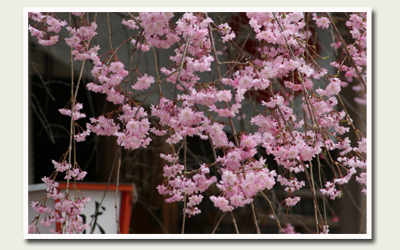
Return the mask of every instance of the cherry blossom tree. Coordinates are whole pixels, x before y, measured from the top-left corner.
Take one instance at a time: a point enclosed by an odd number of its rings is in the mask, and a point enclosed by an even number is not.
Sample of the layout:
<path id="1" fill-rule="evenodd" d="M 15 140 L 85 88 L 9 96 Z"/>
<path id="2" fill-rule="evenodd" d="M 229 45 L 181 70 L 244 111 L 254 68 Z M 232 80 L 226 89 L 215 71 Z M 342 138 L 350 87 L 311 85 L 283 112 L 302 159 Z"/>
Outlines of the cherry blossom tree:
<path id="1" fill-rule="evenodd" d="M 113 48 L 110 27 L 98 27 L 97 16 L 106 14 L 71 12 L 66 20 L 60 19 L 60 13 L 29 12 L 29 34 L 42 46 L 61 44 L 70 50 L 71 65 L 80 65 L 78 83 L 72 80 L 68 103 L 63 107 L 51 107 L 58 109 L 60 114 L 70 117 L 70 142 L 66 153 L 53 159 L 54 171 L 41 179 L 47 186 L 47 196 L 30 205 L 39 215 L 29 223 L 29 233 L 39 233 L 38 224 L 47 227 L 54 223 L 61 225 L 55 230 L 50 228 L 50 233 L 80 233 L 92 225 L 83 222 L 80 214 L 90 199 L 78 190 L 71 192 L 73 182 L 85 180 L 86 173 L 76 161 L 77 145 L 91 136 L 114 138 L 119 148 L 114 170 L 121 171 L 121 150 L 133 151 L 151 147 L 155 137 L 161 139 L 167 149 L 157 154 L 167 163 L 163 166 L 163 180 L 156 188 L 168 203 L 183 203 L 183 218 L 181 232 L 185 234 L 185 220 L 202 213 L 200 205 L 206 198 L 222 213 L 212 232 L 216 230 L 225 214 L 230 214 L 236 233 L 240 232 L 233 211 L 243 207 L 251 210 L 255 231 L 260 234 L 259 216 L 254 205 L 256 199 L 263 199 L 277 227 L 276 233 L 288 234 L 297 233 L 291 223 L 284 218 L 303 200 L 300 190 L 307 190 L 312 197 L 315 226 L 309 233 L 328 234 L 330 230 L 327 218 L 330 200 L 336 200 L 345 195 L 346 184 L 355 180 L 362 188 L 362 195 L 367 195 L 367 146 L 366 127 L 359 127 L 348 112 L 353 108 L 342 94 L 349 91 L 357 104 L 365 110 L 367 102 L 367 29 L 367 12 L 349 13 L 269 12 L 248 12 L 240 26 L 227 22 L 216 13 L 173 13 L 165 12 L 123 13 L 120 25 L 128 29 L 128 38 Z M 92 117 L 82 112 L 84 103 L 77 99 L 84 70 L 90 72 L 92 80 L 84 86 L 88 91 L 102 95 L 115 106 L 115 110 Z M 188 140 L 192 138 L 196 138 L 206 144 L 212 154 L 208 159 L 199 157 L 196 164 L 188 164 Z M 92 41 L 102 32 L 110 35 L 110 51 L 100 54 L 104 49 Z M 56 178 L 62 174 L 71 187 L 64 193 L 60 192 Z M 139 69 L 145 56 L 155 59 L 147 72 Z M 129 63 L 122 62 L 121 47 L 130 46 Z M 321 35 L 330 42 L 325 50 L 334 54 L 322 57 Z M 158 65 L 157 51 L 167 55 L 168 66 Z M 284 189 L 285 197 L 277 202 L 273 190 Z M 55 200 L 55 207 L 46 206 L 47 199 Z M 365 213 L 365 206 L 360 208 L 361 218 Z M 322 195 L 322 204 L 317 201 L 317 195 Z M 89 118 L 89 122 L 81 124 L 82 118 Z M 210 188 L 218 191 L 206 195 Z"/>

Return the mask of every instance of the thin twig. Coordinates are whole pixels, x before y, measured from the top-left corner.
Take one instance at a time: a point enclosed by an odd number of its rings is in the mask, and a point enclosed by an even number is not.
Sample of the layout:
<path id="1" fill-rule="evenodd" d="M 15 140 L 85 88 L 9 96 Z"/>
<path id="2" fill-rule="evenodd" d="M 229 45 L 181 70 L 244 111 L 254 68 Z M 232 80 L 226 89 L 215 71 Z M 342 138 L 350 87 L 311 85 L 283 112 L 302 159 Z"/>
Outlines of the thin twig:
<path id="1" fill-rule="evenodd" d="M 251 207 L 253 216 L 253 220 L 256 227 L 257 234 L 260 234 L 260 230 L 258 224 L 256 215 L 254 205 L 252 201 L 251 203 Z"/>
<path id="2" fill-rule="evenodd" d="M 106 13 L 107 19 L 108 28 L 109 36 L 109 40 L 110 50 L 113 51 L 112 40 L 111 26 L 110 25 L 109 14 L 108 12 Z"/>
<path id="3" fill-rule="evenodd" d="M 90 223 L 88 224 L 92 227 L 91 228 L 90 234 L 93 234 L 93 231 L 94 229 L 92 224 L 106 196 L 111 180 L 111 178 L 115 164 L 120 152 L 122 147 L 120 146 L 119 146 L 116 154 L 114 158 L 114 161 L 111 168 L 110 172 L 109 177 L 106 188 L 104 191 L 102 199 L 94 214 Z"/>
<path id="4" fill-rule="evenodd" d="M 317 164 L 318 168 L 319 178 L 320 187 L 322 187 L 321 172 L 321 165 L 319 157 L 315 157 L 317 158 Z M 327 225 L 327 221 L 326 204 L 325 198 L 324 196 L 322 197 L 324 213 L 325 225 Z"/>
<path id="5" fill-rule="evenodd" d="M 230 212 L 232 219 L 232 220 L 235 230 L 236 234 L 239 234 L 239 232 L 235 218 L 233 214 L 233 211 Z"/>
<path id="6" fill-rule="evenodd" d="M 190 41 L 189 36 L 187 36 L 184 51 L 182 55 L 181 63 L 179 69 L 179 73 L 177 78 L 177 82 L 181 85 L 188 94 L 190 94 L 190 92 L 188 88 L 181 82 L 180 78 L 183 70 L 184 62 L 187 52 Z"/>
<path id="7" fill-rule="evenodd" d="M 223 218 L 226 214 L 228 212 L 225 212 L 220 218 L 214 228 L 212 232 L 212 234 L 214 234 L 219 225 Z"/>
<path id="8" fill-rule="evenodd" d="M 119 221 L 118 214 L 118 197 L 119 179 L 120 174 L 121 160 L 122 154 L 121 149 L 119 152 L 117 168 L 117 178 L 115 194 L 115 215 L 118 232 L 118 234 L 121 234 Z M 111 177 L 111 172 L 110 175 Z"/>
<path id="9" fill-rule="evenodd" d="M 112 59 L 117 52 L 121 49 L 122 45 L 126 43 L 126 42 L 131 40 L 136 36 L 132 36 L 126 39 L 114 50 L 112 50 L 113 52 L 109 58 L 106 64 L 106 65 L 109 64 Z"/>
<path id="10" fill-rule="evenodd" d="M 311 193 L 312 191 L 313 198 L 314 210 L 316 222 L 316 230 L 318 235 L 319 233 L 319 224 L 317 214 L 319 214 L 319 219 L 322 223 L 322 216 L 319 209 L 316 197 L 314 190 L 314 186 L 312 186 L 310 179 L 310 177 L 307 171 L 307 168 L 306 168 L 303 163 L 304 173 L 306 174 L 306 178 L 310 187 Z"/>
<path id="11" fill-rule="evenodd" d="M 160 80 L 160 77 L 158 67 L 158 61 L 154 47 L 152 47 L 152 49 L 155 61 L 155 67 L 158 80 Z M 159 96 L 161 97 L 162 92 L 161 85 L 157 85 L 159 86 Z"/>
<path id="12" fill-rule="evenodd" d="M 54 137 L 54 135 L 51 129 L 49 129 L 50 125 L 43 111 L 42 110 L 36 97 L 33 93 L 29 92 L 30 95 L 34 100 L 37 104 L 37 109 L 36 106 L 32 103 L 34 102 L 30 102 L 30 105 L 35 113 L 36 113 L 39 120 L 42 124 L 44 129 L 48 135 L 52 143 L 55 144 Z M 69 132 L 68 130 L 68 134 L 69 136 Z"/>
<path id="13" fill-rule="evenodd" d="M 54 97 L 51 93 L 49 89 L 46 85 L 49 83 L 45 81 L 44 81 L 43 77 L 35 66 L 35 64 L 33 63 L 31 63 L 32 66 L 40 80 L 43 85 L 43 87 L 48 95 L 54 102 L 56 101 Z"/>
<path id="14" fill-rule="evenodd" d="M 277 223 L 278 227 L 283 234 L 284 232 L 280 224 L 279 219 L 278 219 L 273 207 L 273 205 L 269 198 L 261 191 L 260 192 L 265 198 L 268 202 L 271 208 L 271 210 Z"/>
<path id="15" fill-rule="evenodd" d="M 363 222 L 363 218 L 366 208 L 366 201 L 367 201 L 365 198 L 364 202 L 363 211 L 361 216 L 360 225 L 359 234 L 361 234 Z"/>
<path id="16" fill-rule="evenodd" d="M 310 166 L 311 184 L 312 184 L 310 188 L 314 194 L 316 193 L 315 189 L 315 185 L 314 180 L 313 171 L 312 167 L 313 167 L 311 160 L 309 166 Z M 316 225 L 317 229 L 317 233 L 318 231 L 318 218 L 317 209 L 315 209 L 315 207 L 317 203 L 315 201 L 314 206 L 314 212 L 315 220 L 317 223 Z M 321 223 L 323 223 L 322 221 L 322 217 L 321 219 Z M 304 169 L 305 172 L 308 170 Z"/>
<path id="17" fill-rule="evenodd" d="M 357 203 L 354 199 L 352 195 L 347 186 L 343 185 L 344 186 L 341 186 L 346 192 L 347 193 L 350 200 L 355 207 L 359 212 L 360 213 L 362 214 L 363 213 L 360 207 L 359 207 Z"/>
<path id="18" fill-rule="evenodd" d="M 151 210 L 147 204 L 145 204 L 145 202 L 140 199 L 136 200 L 141 204 L 143 205 L 143 206 L 149 213 L 152 217 L 159 225 L 162 231 L 166 234 L 168 234 L 168 232 L 165 228 L 160 220 Z"/>
<path id="19" fill-rule="evenodd" d="M 186 215 L 186 211 L 187 203 L 186 202 L 187 196 L 185 192 L 184 197 L 184 201 L 183 216 L 182 229 L 181 233 L 184 234 L 185 224 Z M 185 134 L 183 142 L 184 148 L 184 172 L 188 171 L 187 170 L 186 165 L 186 160 L 187 144 L 186 136 Z"/>

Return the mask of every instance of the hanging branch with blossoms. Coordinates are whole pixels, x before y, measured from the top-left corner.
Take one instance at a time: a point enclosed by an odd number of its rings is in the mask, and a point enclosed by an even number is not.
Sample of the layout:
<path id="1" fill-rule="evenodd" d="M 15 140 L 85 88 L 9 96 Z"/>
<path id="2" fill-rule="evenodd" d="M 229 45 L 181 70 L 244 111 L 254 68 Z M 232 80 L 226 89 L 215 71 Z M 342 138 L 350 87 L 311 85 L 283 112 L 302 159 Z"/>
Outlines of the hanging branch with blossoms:
<path id="1" fill-rule="evenodd" d="M 239 230 L 232 212 L 241 207 L 250 207 L 256 232 L 261 233 L 254 204 L 255 197 L 263 197 L 268 203 L 280 233 L 295 233 L 290 222 L 281 227 L 281 219 L 276 214 L 277 205 L 272 203 L 266 192 L 281 185 L 287 195 L 279 205 L 289 210 L 300 202 L 302 197 L 296 194 L 300 190 L 309 189 L 313 198 L 316 233 L 329 233 L 329 227 L 327 223 L 324 198 L 324 208 L 316 201 L 319 193 L 333 200 L 343 196 L 342 187 L 354 178 L 363 188 L 363 193 L 367 195 L 367 140 L 348 113 L 341 94 L 347 88 L 363 94 L 354 98 L 357 103 L 366 105 L 367 35 L 367 13 L 348 13 L 347 27 L 353 41 L 347 45 L 330 13 L 273 12 L 258 13 L 252 12 L 246 13 L 248 29 L 256 42 L 255 53 L 251 53 L 237 43 L 238 33 L 227 23 L 220 23 L 205 13 L 128 13 L 120 24 L 129 28 L 131 37 L 122 43 L 130 42 L 134 45 L 130 55 L 130 66 L 119 61 L 117 55 L 122 44 L 106 56 L 98 54 L 100 47 L 90 41 L 100 32 L 95 21 L 89 23 L 84 13 L 71 13 L 80 18 L 77 23 L 62 21 L 53 13 L 29 13 L 29 31 L 43 47 L 65 42 L 70 48 L 73 61 L 90 68 L 93 80 L 85 86 L 90 91 L 105 95 L 108 102 L 116 105 L 116 119 L 106 114 L 90 118 L 90 123 L 78 125 L 79 119 L 87 116 L 79 111 L 84 107 L 76 101 L 77 93 L 72 91 L 70 103 L 59 112 L 71 117 L 71 142 L 69 150 L 59 161 L 53 161 L 55 173 L 42 179 L 48 187 L 46 199 L 32 203 L 32 208 L 40 214 L 30 225 L 29 233 L 37 233 L 37 222 L 46 227 L 53 223 L 62 223 L 61 233 L 79 233 L 89 226 L 82 223 L 80 212 L 89 200 L 82 195 L 72 199 L 69 194 L 59 193 L 55 176 L 64 173 L 67 180 L 81 181 L 86 174 L 72 158 L 77 152 L 71 151 L 76 142 L 84 141 L 87 136 L 92 135 L 113 137 L 121 148 L 128 150 L 151 147 L 152 136 L 164 138 L 169 151 L 158 154 L 167 163 L 163 168 L 164 181 L 157 186 L 158 193 L 165 196 L 165 203 L 184 202 L 182 232 L 185 228 L 185 218 L 201 213 L 199 205 L 205 197 L 204 193 L 213 185 L 220 191 L 208 198 L 223 214 L 230 213 L 237 234 Z M 333 40 L 331 47 L 337 51 L 337 60 L 330 62 L 331 69 L 321 67 L 318 59 L 323 59 L 311 43 L 312 35 L 311 28 L 331 30 Z M 171 51 L 169 68 L 156 66 L 156 75 L 132 69 L 132 65 L 141 63 L 133 60 L 133 54 L 148 53 L 157 50 Z M 195 168 L 189 168 L 187 162 L 187 137 L 196 137 L 208 143 L 213 155 L 213 162 L 203 162 Z M 252 101 L 259 113 L 247 118 L 252 129 L 244 130 L 235 124 L 235 119 L 244 119 L 243 106 Z M 149 104 L 147 97 L 140 101 L 134 99 L 134 92 L 158 92 L 158 101 Z M 321 177 L 322 160 L 334 177 L 327 180 Z M 221 61 L 222 55 L 229 49 L 236 51 L 232 60 Z M 59 200 L 53 209 L 45 205 L 47 199 Z M 71 36 L 60 39 L 58 35 L 61 29 L 66 29 Z M 213 79 L 206 82 L 201 78 L 208 72 L 213 72 Z M 268 166 L 267 155 L 277 164 L 278 170 Z M 350 132 L 355 134 L 358 141 L 352 142 L 348 136 Z M 253 93 L 264 93 L 260 101 L 255 99 Z M 157 119 L 156 127 L 150 122 L 149 117 Z M 161 87 L 167 86 L 171 93 L 164 93 Z M 335 150 L 339 152 L 339 158 L 331 153 Z M 329 74 L 327 70 L 334 70 L 336 74 Z M 223 53 L 220 48 L 226 46 Z"/>

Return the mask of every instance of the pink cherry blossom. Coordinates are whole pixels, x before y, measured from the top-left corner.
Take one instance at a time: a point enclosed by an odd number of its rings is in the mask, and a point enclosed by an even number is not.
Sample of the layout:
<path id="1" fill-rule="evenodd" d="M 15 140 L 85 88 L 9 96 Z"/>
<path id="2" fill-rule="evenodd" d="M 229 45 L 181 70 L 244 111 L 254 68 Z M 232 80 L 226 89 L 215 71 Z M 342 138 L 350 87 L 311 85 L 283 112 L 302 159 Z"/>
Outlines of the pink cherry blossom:
<path id="1" fill-rule="evenodd" d="M 153 76 L 149 76 L 146 74 L 142 77 L 138 78 L 138 80 L 132 87 L 133 89 L 138 90 L 143 90 L 148 88 L 151 84 L 155 82 L 154 78 Z"/>
<path id="2" fill-rule="evenodd" d="M 355 103 L 366 104 L 367 54 L 368 31 L 366 13 L 349 13 L 346 21 L 338 20 L 348 32 L 349 45 L 344 44 L 335 30 L 337 23 L 330 23 L 329 13 L 312 13 L 312 21 L 303 12 L 247 12 L 242 26 L 247 26 L 250 40 L 242 44 L 243 33 L 234 24 L 209 17 L 207 13 L 139 12 L 124 16 L 120 24 L 124 26 L 129 38 L 109 51 L 96 44 L 97 23 L 81 12 L 72 12 L 78 22 L 69 24 L 52 13 L 32 12 L 28 14 L 30 36 L 43 46 L 51 46 L 62 40 L 69 47 L 74 61 L 85 61 L 85 71 L 93 77 L 86 86 L 87 90 L 103 96 L 116 109 L 87 118 L 86 131 L 78 122 L 90 113 L 81 113 L 84 104 L 75 101 L 73 109 L 70 103 L 58 111 L 63 115 L 69 116 L 75 130 L 74 142 L 85 141 L 88 136 L 109 136 L 124 150 L 135 150 L 151 146 L 156 137 L 165 143 L 165 148 L 158 156 L 164 161 L 161 174 L 163 182 L 157 186 L 158 193 L 165 196 L 165 202 L 182 202 L 184 215 L 193 216 L 202 212 L 199 206 L 204 199 L 209 199 L 216 209 L 226 212 L 258 203 L 261 193 L 279 186 L 286 194 L 276 209 L 291 209 L 304 199 L 297 192 L 313 182 L 312 193 L 320 185 L 317 191 L 333 200 L 344 196 L 341 186 L 350 182 L 352 178 L 361 185 L 363 194 L 367 194 L 367 140 L 355 126 L 341 98 L 343 91 L 355 91 Z M 59 161 L 52 160 L 54 174 L 41 178 L 48 188 L 43 200 L 33 202 L 30 207 L 40 216 L 29 224 L 28 233 L 38 233 L 37 225 L 50 228 L 54 222 L 62 225 L 61 231 L 50 229 L 50 233 L 81 233 L 88 227 L 80 214 L 90 199 L 80 194 L 75 197 L 71 194 L 60 192 L 54 176 L 59 175 L 70 182 L 83 180 L 88 173 L 82 170 L 76 162 L 70 163 L 67 159 L 77 153 L 68 151 Z M 167 55 L 160 65 L 153 65 L 150 70 L 142 65 L 148 59 L 138 60 L 136 69 L 124 62 L 122 48 L 125 42 L 133 49 L 130 55 L 136 60 L 137 53 L 147 52 L 146 56 Z M 180 157 L 190 152 L 190 139 L 199 139 L 210 144 L 208 148 L 212 151 L 207 159 L 200 156 L 195 164 Z M 325 48 L 337 56 L 322 58 L 329 61 L 324 69 L 320 64 L 319 50 L 312 45 L 325 30 L 332 31 L 332 38 Z M 303 174 L 318 170 L 333 171 L 335 177 L 318 179 L 314 174 L 311 182 Z M 289 221 L 284 221 L 283 233 L 296 233 Z M 47 206 L 46 199 L 56 200 L 54 207 Z M 322 233 L 329 233 L 329 225 L 322 225 Z M 350 136 L 355 131 L 359 141 L 352 141 Z M 266 157 L 274 161 L 269 166 Z M 147 93 L 155 96 L 147 99 Z M 69 100 L 77 100 L 75 95 Z M 281 215 L 276 220 L 283 220 Z M 317 203 L 315 209 L 320 209 Z"/>

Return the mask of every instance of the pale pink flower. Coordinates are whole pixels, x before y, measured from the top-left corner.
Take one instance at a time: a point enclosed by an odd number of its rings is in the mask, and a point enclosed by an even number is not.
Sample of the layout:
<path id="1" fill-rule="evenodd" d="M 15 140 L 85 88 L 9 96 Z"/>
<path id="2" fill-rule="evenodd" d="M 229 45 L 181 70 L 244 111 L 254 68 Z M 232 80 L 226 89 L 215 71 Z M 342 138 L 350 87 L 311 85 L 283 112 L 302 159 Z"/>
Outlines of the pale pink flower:
<path id="1" fill-rule="evenodd" d="M 122 72 L 124 69 L 124 65 L 123 63 L 118 61 L 119 62 L 111 62 L 110 67 L 110 71 L 111 71 L 117 74 Z"/>
<path id="2" fill-rule="evenodd" d="M 330 84 L 326 87 L 326 92 L 325 92 L 327 96 L 337 95 L 340 92 L 341 88 L 341 82 L 338 78 L 334 78 L 330 80 Z"/>
<path id="3" fill-rule="evenodd" d="M 225 170 L 222 176 L 222 180 L 226 183 L 230 185 L 236 184 L 235 183 L 237 179 L 237 175 L 232 172 L 228 170 L 226 172 Z"/>
<path id="4" fill-rule="evenodd" d="M 223 102 L 230 102 L 230 101 L 232 97 L 231 91 L 227 90 L 223 90 L 218 92 L 217 92 L 216 96 L 218 100 L 218 101 Z"/>
<path id="5" fill-rule="evenodd" d="M 121 23 L 124 25 L 128 26 L 130 29 L 137 29 L 139 28 L 134 20 L 130 19 L 132 20 L 125 20 L 123 19 Z"/>
<path id="6" fill-rule="evenodd" d="M 282 228 L 285 235 L 286 234 L 301 234 L 297 232 L 296 232 L 294 227 L 289 223 L 287 224 L 286 225 L 286 226 Z"/>
<path id="7" fill-rule="evenodd" d="M 225 197 L 219 196 L 220 197 L 212 196 L 211 195 L 210 199 L 214 204 L 214 206 L 219 208 L 220 210 L 224 212 L 231 211 L 233 210 L 233 207 L 229 205 L 229 202 Z"/>
<path id="8" fill-rule="evenodd" d="M 244 201 L 244 197 L 241 195 L 233 195 L 233 196 L 229 198 L 230 204 L 235 207 L 243 207 L 245 205 Z"/>
<path id="9" fill-rule="evenodd" d="M 149 76 L 146 74 L 145 73 L 142 77 L 138 78 L 138 80 L 132 87 L 133 89 L 138 90 L 144 90 L 148 88 L 151 84 L 155 82 L 154 78 L 153 76 Z"/>
<path id="10" fill-rule="evenodd" d="M 31 234 L 35 233 L 37 231 L 37 227 L 36 226 L 33 222 L 29 224 L 28 229 L 28 233 Z"/>
<path id="11" fill-rule="evenodd" d="M 71 164 L 69 164 L 69 163 L 65 161 L 61 163 L 59 163 L 54 160 L 52 160 L 53 165 L 54 163 L 54 168 L 59 172 L 63 172 L 71 168 Z"/>
<path id="12" fill-rule="evenodd" d="M 356 148 L 357 151 L 361 153 L 367 153 L 367 141 L 365 137 L 363 137 L 361 141 L 358 142 L 358 148 Z"/>
<path id="13" fill-rule="evenodd" d="M 294 206 L 300 201 L 300 197 L 296 197 L 292 198 L 289 197 L 285 199 L 285 202 L 286 206 Z"/>
<path id="14" fill-rule="evenodd" d="M 319 17 L 315 14 L 317 13 L 313 13 L 313 20 L 315 20 L 318 27 L 319 27 L 323 29 L 327 29 L 329 27 L 330 21 L 327 17 Z"/>

